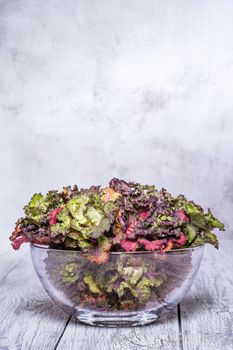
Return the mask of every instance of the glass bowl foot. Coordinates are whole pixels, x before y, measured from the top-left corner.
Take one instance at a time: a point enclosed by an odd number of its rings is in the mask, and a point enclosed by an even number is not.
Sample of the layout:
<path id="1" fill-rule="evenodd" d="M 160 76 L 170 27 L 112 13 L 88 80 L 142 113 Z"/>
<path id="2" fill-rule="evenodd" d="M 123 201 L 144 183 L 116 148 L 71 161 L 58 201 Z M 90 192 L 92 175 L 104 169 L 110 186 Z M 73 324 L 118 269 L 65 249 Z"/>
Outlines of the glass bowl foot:
<path id="1" fill-rule="evenodd" d="M 92 326 L 113 327 L 141 326 L 155 322 L 160 316 L 154 312 L 146 311 L 124 313 L 118 312 L 105 312 L 83 311 L 78 311 L 74 316 L 78 321 Z"/>

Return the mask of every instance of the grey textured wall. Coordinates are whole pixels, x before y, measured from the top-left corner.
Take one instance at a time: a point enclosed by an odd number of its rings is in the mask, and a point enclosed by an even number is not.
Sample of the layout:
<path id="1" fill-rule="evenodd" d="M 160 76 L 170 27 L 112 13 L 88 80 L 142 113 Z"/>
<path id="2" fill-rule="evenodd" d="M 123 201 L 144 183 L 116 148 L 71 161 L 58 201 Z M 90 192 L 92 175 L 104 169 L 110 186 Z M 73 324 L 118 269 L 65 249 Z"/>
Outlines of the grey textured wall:
<path id="1" fill-rule="evenodd" d="M 8 236 L 16 219 L 22 212 L 21 208 L 33 193 L 76 183 L 82 186 L 93 184 L 105 184 L 113 176 L 164 186 L 174 194 L 183 193 L 213 210 L 228 225 L 226 235 L 231 236 L 231 220 L 233 209 L 233 46 L 233 1 L 197 0 L 184 1 L 174 0 L 46 0 L 0 0 L 0 74 L 1 170 L 0 174 L 2 199 L 0 203 L 1 218 L 0 225 L 1 233 L 4 237 Z"/>

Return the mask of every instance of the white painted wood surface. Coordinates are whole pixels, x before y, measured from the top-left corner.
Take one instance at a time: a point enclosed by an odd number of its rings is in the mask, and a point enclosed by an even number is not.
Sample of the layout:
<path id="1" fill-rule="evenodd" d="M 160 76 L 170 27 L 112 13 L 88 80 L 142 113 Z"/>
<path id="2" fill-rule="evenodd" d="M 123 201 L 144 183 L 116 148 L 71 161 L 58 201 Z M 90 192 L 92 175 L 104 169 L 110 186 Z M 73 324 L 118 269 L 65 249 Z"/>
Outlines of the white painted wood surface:
<path id="1" fill-rule="evenodd" d="M 197 278 L 190 292 L 183 301 L 180 306 L 181 312 L 181 324 L 184 348 L 190 350 L 196 349 L 201 350 L 233 350 L 233 241 L 224 241 L 220 246 L 219 251 L 206 247 L 207 252 L 204 256 Z"/>
<path id="2" fill-rule="evenodd" d="M 15 253 L 10 251 L 6 251 L 2 253 L 0 273 L 0 350 L 33 350 L 54 349 L 66 325 L 69 316 L 55 306 L 52 303 L 40 285 L 37 277 L 34 272 L 28 249 L 24 249 L 24 251 Z"/>
<path id="3" fill-rule="evenodd" d="M 21 252 L 12 252 L 9 246 L 1 247 L 0 280 L 0 350 L 105 350 L 157 349 L 190 350 L 233 350 L 233 241 L 222 241 L 220 250 L 216 251 L 211 247 L 207 247 L 199 274 L 192 288 L 180 305 L 180 311 L 175 310 L 161 321 L 149 326 L 130 328 L 98 328 L 79 324 L 54 305 L 47 296 L 33 270 L 28 249 L 24 247 Z"/>
<path id="4" fill-rule="evenodd" d="M 64 333 L 62 338 L 58 346 L 58 350 L 77 350 L 75 349 L 89 350 L 93 349 L 98 350 L 124 350 L 133 349 L 137 350 L 142 349 L 148 349 L 152 350 L 167 349 L 172 350 L 180 349 L 179 344 L 179 338 L 177 316 L 177 312 L 175 311 L 161 322 L 156 324 L 142 327 L 126 328 L 100 328 L 80 325 L 75 321 L 70 322 Z"/>

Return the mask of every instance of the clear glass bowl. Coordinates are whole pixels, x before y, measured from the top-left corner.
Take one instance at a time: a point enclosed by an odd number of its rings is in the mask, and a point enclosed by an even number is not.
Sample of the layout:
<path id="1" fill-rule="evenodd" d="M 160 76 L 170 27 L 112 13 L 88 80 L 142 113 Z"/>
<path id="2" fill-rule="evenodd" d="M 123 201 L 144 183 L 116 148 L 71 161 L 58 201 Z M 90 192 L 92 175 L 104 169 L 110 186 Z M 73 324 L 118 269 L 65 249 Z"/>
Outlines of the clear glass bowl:
<path id="1" fill-rule="evenodd" d="M 137 326 L 151 323 L 170 311 L 177 305 L 190 289 L 200 265 L 204 250 L 204 245 L 193 248 L 179 249 L 165 253 L 145 252 L 111 252 L 108 262 L 99 265 L 91 262 L 79 251 L 49 249 L 45 246 L 31 245 L 31 254 L 35 270 L 44 288 L 52 300 L 63 310 L 81 322 L 91 325 L 104 326 Z"/>

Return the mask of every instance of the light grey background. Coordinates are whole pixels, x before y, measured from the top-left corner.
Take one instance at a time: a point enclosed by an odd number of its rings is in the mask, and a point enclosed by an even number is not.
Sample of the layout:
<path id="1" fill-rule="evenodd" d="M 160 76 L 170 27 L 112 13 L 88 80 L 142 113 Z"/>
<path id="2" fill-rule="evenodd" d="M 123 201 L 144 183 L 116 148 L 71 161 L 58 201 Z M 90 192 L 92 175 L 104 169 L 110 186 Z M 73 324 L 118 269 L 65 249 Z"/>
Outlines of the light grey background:
<path id="1" fill-rule="evenodd" d="M 233 206 L 233 1 L 207 0 L 203 1 L 153 0 L 62 0 L 0 0 L 0 73 L 1 169 L 0 173 L 1 193 L 0 211 L 1 215 L 0 234 L 7 239 L 18 216 L 22 214 L 22 207 L 30 198 L 33 193 L 76 183 L 81 187 L 93 184 L 106 184 L 111 177 L 115 176 L 165 187 L 173 194 L 184 193 L 204 206 L 209 207 L 228 225 L 225 236 L 232 237 L 231 225 Z"/>

